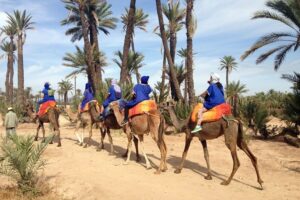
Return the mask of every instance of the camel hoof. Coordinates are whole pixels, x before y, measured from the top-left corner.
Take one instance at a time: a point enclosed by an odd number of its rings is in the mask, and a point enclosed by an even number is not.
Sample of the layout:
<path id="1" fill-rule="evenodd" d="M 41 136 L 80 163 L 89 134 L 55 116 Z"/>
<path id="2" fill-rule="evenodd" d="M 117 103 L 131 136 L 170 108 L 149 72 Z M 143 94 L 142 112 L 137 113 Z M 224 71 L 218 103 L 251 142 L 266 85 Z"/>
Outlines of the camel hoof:
<path id="1" fill-rule="evenodd" d="M 113 156 L 114 154 L 115 153 L 111 152 L 110 151 L 109 156 Z"/>
<path id="2" fill-rule="evenodd" d="M 127 153 L 123 154 L 122 153 L 122 158 L 126 158 L 127 157 Z"/>
<path id="3" fill-rule="evenodd" d="M 221 185 L 229 185 L 229 182 L 228 181 L 225 181 L 221 182 Z"/>
<path id="4" fill-rule="evenodd" d="M 53 144 L 53 141 L 52 141 L 48 144 Z"/>
<path id="5" fill-rule="evenodd" d="M 34 141 L 38 141 L 38 139 L 39 138 L 35 137 Z"/>
<path id="6" fill-rule="evenodd" d="M 212 176 L 210 175 L 208 175 L 204 177 L 206 180 L 212 180 Z"/>
<path id="7" fill-rule="evenodd" d="M 97 148 L 96 151 L 99 152 L 103 150 L 101 148 Z"/>
<path id="8" fill-rule="evenodd" d="M 157 175 L 161 174 L 161 172 L 162 171 L 158 170 L 153 173 Z"/>
<path id="9" fill-rule="evenodd" d="M 146 166 L 147 171 L 148 170 L 152 169 L 152 167 L 150 166 Z"/>
<path id="10" fill-rule="evenodd" d="M 130 163 L 126 161 L 126 162 L 123 163 L 123 165 L 128 165 Z"/>
<path id="11" fill-rule="evenodd" d="M 174 172 L 174 173 L 179 174 L 181 173 L 181 169 L 176 169 Z"/>
<path id="12" fill-rule="evenodd" d="M 86 143 L 83 147 L 83 148 L 87 148 L 87 144 Z"/>
<path id="13" fill-rule="evenodd" d="M 160 171 L 165 172 L 169 169 L 166 167 L 165 167 Z"/>
<path id="14" fill-rule="evenodd" d="M 61 144 L 58 144 L 57 147 L 61 147 Z"/>
<path id="15" fill-rule="evenodd" d="M 83 143 L 80 143 L 79 146 L 83 146 Z"/>
<path id="16" fill-rule="evenodd" d="M 264 190 L 263 185 L 262 183 L 258 183 L 260 184 L 260 190 Z"/>

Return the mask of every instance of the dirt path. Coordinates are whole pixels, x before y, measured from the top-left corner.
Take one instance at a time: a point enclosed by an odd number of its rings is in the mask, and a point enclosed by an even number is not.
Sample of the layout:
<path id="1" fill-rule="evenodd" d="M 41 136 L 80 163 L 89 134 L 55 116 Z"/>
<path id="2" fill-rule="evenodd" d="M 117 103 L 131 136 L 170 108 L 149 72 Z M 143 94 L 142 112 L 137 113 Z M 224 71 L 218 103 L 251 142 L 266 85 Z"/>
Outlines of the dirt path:
<path id="1" fill-rule="evenodd" d="M 45 153 L 45 157 L 48 161 L 45 171 L 48 180 L 53 188 L 66 199 L 94 200 L 103 199 L 120 199 L 125 200 L 146 199 L 168 199 L 177 200 L 211 199 L 215 200 L 238 199 L 262 199 L 266 200 L 283 199 L 300 199 L 300 150 L 281 143 L 274 143 L 255 140 L 250 142 L 250 147 L 258 158 L 259 165 L 264 183 L 265 191 L 258 190 L 255 172 L 250 161 L 242 151 L 238 151 L 241 166 L 230 186 L 223 186 L 219 184 L 230 174 L 232 167 L 232 162 L 229 150 L 224 146 L 224 137 L 208 142 L 211 166 L 213 171 L 213 180 L 209 181 L 205 180 L 206 166 L 201 145 L 197 139 L 192 142 L 185 166 L 181 174 L 173 174 L 175 167 L 180 161 L 184 143 L 184 135 L 166 136 L 166 141 L 168 149 L 168 171 L 160 175 L 154 175 L 154 169 L 146 170 L 143 158 L 141 163 L 135 163 L 135 156 L 133 152 L 129 165 L 123 165 L 124 159 L 119 156 L 124 153 L 127 142 L 126 136 L 117 132 L 113 134 L 115 147 L 115 156 L 110 156 L 108 151 L 109 145 L 106 138 L 105 150 L 97 153 L 96 146 L 100 139 L 98 130 L 94 130 L 93 145 L 85 149 L 77 145 L 72 127 L 62 127 L 62 149 L 51 144 Z M 157 146 L 148 135 L 145 140 L 145 148 L 154 167 L 159 164 L 160 155 Z M 24 134 L 33 134 L 35 130 L 35 125 L 22 125 L 17 132 Z"/>

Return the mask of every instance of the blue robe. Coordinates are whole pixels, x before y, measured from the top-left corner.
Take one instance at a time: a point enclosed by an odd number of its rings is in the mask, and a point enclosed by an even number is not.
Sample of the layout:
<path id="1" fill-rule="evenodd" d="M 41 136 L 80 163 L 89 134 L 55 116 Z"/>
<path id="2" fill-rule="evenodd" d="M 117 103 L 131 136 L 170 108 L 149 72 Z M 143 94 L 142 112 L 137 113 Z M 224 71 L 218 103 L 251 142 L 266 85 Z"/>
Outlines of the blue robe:
<path id="1" fill-rule="evenodd" d="M 55 101 L 55 100 L 54 96 L 49 96 L 48 91 L 52 88 L 46 87 L 42 90 L 43 96 L 44 94 L 43 99 L 42 99 L 37 103 L 41 104 L 51 100 L 54 101 Z"/>
<path id="2" fill-rule="evenodd" d="M 135 98 L 127 103 L 126 106 L 127 108 L 131 108 L 138 104 L 139 103 L 145 100 L 149 100 L 150 99 L 149 95 L 152 91 L 151 87 L 147 84 L 136 84 L 133 90 L 135 94 Z"/>
<path id="3" fill-rule="evenodd" d="M 206 109 L 210 109 L 214 107 L 223 103 L 225 103 L 224 94 L 223 88 L 219 88 L 215 83 L 211 83 L 207 90 L 208 94 L 208 95 L 205 99 L 204 106 Z"/>
<path id="4" fill-rule="evenodd" d="M 93 100 L 94 99 L 94 95 L 91 89 L 92 88 L 87 88 L 89 89 L 85 89 L 84 93 L 83 96 L 84 94 L 84 99 L 82 101 L 81 105 L 81 109 L 83 109 L 87 103 Z"/>
<path id="5" fill-rule="evenodd" d="M 121 92 L 117 92 L 114 87 L 113 85 L 111 86 L 110 87 L 108 92 L 109 94 L 105 101 L 104 101 L 102 105 L 103 105 L 104 109 L 107 107 L 108 107 L 109 104 L 114 101 L 121 99 L 122 95 L 122 93 Z"/>

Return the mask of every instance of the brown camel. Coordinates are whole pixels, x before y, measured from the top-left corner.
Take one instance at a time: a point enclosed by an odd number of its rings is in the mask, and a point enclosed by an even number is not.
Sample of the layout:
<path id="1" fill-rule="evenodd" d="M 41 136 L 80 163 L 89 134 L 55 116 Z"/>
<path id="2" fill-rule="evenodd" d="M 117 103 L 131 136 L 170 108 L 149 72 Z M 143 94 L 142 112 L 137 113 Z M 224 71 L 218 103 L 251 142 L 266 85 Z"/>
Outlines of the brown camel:
<path id="1" fill-rule="evenodd" d="M 243 134 L 243 130 L 242 123 L 237 120 L 231 120 L 227 121 L 223 118 L 217 121 L 208 123 L 203 123 L 202 130 L 196 134 L 192 134 L 191 131 L 196 127 L 196 122 L 191 122 L 190 118 L 183 120 L 179 120 L 176 115 L 173 106 L 175 105 L 168 103 L 162 105 L 162 108 L 168 111 L 172 120 L 173 125 L 175 126 L 177 130 L 184 131 L 186 134 L 185 145 L 183 154 L 181 162 L 179 166 L 175 171 L 175 173 L 181 173 L 182 168 L 187 155 L 188 150 L 193 137 L 198 137 L 202 145 L 204 152 L 204 157 L 206 161 L 208 171 L 205 179 L 210 180 L 212 179 L 210 165 L 209 161 L 209 157 L 206 140 L 215 139 L 222 135 L 226 136 L 225 137 L 225 143 L 231 153 L 233 161 L 233 168 L 231 174 L 228 179 L 220 183 L 223 185 L 228 185 L 231 181 L 233 177 L 240 165 L 237 154 L 236 147 L 237 146 L 246 153 L 246 154 L 251 160 L 256 172 L 257 180 L 263 190 L 262 182 L 257 164 L 257 159 L 250 150 L 247 145 L 244 139 Z"/>
<path id="2" fill-rule="evenodd" d="M 126 132 L 128 139 L 128 154 L 125 163 L 127 165 L 130 159 L 132 139 L 132 134 L 137 135 L 141 145 L 142 152 L 144 156 L 146 161 L 146 166 L 149 170 L 151 167 L 149 160 L 145 152 L 144 147 L 144 134 L 150 133 L 155 142 L 156 142 L 161 154 L 160 165 L 156 172 L 157 174 L 163 171 L 163 172 L 167 170 L 166 159 L 167 150 L 163 135 L 164 131 L 163 132 L 164 126 L 164 118 L 161 117 L 159 110 L 155 110 L 145 114 L 137 115 L 132 117 L 129 122 L 126 126 Z M 110 105 L 118 122 L 120 125 L 124 117 L 123 113 L 120 111 L 118 103 L 112 102 Z"/>
<path id="3" fill-rule="evenodd" d="M 99 149 L 99 150 L 104 149 L 104 141 L 103 143 L 106 134 L 108 134 L 110 142 L 112 143 L 112 138 L 110 133 L 110 129 L 117 130 L 122 129 L 125 134 L 126 132 L 126 127 L 121 127 L 117 121 L 115 115 L 112 113 L 105 117 L 105 121 L 101 122 L 100 130 L 101 134 L 101 143 Z M 138 139 L 135 137 L 133 137 L 134 142 L 136 150 L 136 161 L 139 162 L 140 160 L 140 158 L 138 150 Z M 127 157 L 128 153 L 128 148 L 127 151 L 121 156 L 123 157 Z M 113 154 L 113 146 L 111 146 L 111 150 L 110 154 Z"/>
<path id="4" fill-rule="evenodd" d="M 37 119 L 38 120 L 38 124 L 35 140 L 36 141 L 38 140 L 38 136 L 40 128 L 42 128 L 43 136 L 43 141 L 45 141 L 45 132 L 44 123 L 50 123 L 54 130 L 55 135 L 57 135 L 58 139 L 58 145 L 56 146 L 60 147 L 61 146 L 61 142 L 59 126 L 59 110 L 56 108 L 51 107 L 47 112 L 47 113 L 41 116 L 37 116 L 35 112 L 34 111 L 32 103 L 27 102 L 29 103 L 26 104 L 26 111 L 29 117 L 34 121 Z M 53 137 L 50 143 L 51 145 L 53 142 L 54 137 Z"/>

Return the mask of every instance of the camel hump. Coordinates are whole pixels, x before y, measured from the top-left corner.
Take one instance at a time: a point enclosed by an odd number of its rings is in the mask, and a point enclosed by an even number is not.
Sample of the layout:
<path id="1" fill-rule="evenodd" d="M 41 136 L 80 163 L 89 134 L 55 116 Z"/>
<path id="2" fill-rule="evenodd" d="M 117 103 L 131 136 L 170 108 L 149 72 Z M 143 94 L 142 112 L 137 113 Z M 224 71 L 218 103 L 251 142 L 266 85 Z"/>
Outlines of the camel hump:
<path id="1" fill-rule="evenodd" d="M 143 101 L 139 103 L 135 106 L 129 110 L 129 117 L 136 116 L 134 115 L 139 115 L 145 113 L 151 113 L 152 115 L 152 112 L 156 113 L 158 109 L 157 110 L 157 105 L 155 101 L 153 100 L 146 100 L 144 101 Z"/>

